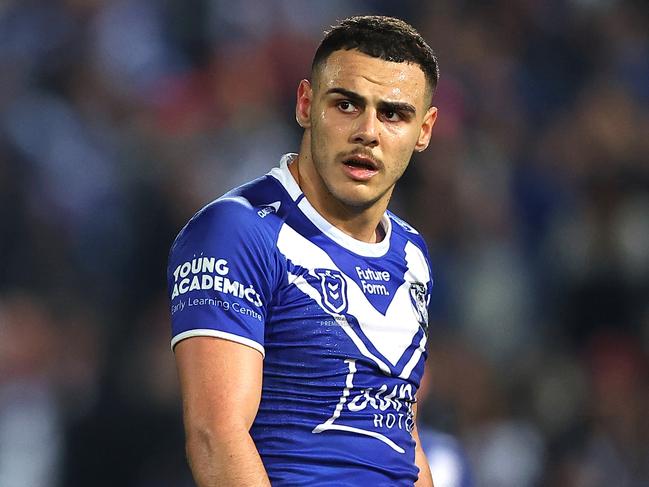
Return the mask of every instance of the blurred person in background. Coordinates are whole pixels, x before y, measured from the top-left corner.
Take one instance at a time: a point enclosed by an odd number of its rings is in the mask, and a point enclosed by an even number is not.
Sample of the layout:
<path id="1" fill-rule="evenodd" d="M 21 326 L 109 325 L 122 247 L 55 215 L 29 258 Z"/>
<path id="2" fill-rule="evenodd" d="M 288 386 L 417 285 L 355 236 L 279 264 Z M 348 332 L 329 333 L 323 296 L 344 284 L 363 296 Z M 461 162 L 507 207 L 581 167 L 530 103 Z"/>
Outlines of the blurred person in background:
<path id="1" fill-rule="evenodd" d="M 572 487 L 603 487 L 609 485 L 624 487 L 640 487 L 649 485 L 649 427 L 646 416 L 649 409 L 649 361 L 638 345 L 622 334 L 608 332 L 595 335 L 582 358 L 585 374 L 592 399 L 588 404 L 587 413 L 578 428 L 574 428 L 566 434 L 564 440 L 552 453 L 554 467 L 548 480 L 554 485 L 564 485 Z"/>
<path id="2" fill-rule="evenodd" d="M 51 316 L 46 307 L 34 296 L 23 293 L 14 293 L 0 300 L 0 330 L 2 338 L 0 342 L 0 446 L 0 485 L 10 487 L 32 486 L 37 487 L 47 487 L 60 476 L 62 463 L 61 447 L 64 420 L 60 404 L 56 400 L 56 384 L 59 378 L 61 357 L 57 357 L 57 352 L 61 344 Z"/>
<path id="3" fill-rule="evenodd" d="M 402 485 L 433 486 L 430 471 L 416 431 L 416 397 L 424 366 L 428 324 L 427 311 L 432 284 L 426 246 L 418 232 L 386 209 L 396 183 L 404 172 L 414 151 L 421 152 L 428 146 L 438 110 L 431 104 L 439 74 L 434 52 L 410 25 L 392 17 L 367 16 L 347 18 L 327 32 L 314 57 L 310 80 L 301 80 L 297 91 L 296 119 L 304 131 L 299 154 L 289 154 L 267 175 L 228 193 L 196 213 L 172 245 L 168 273 L 174 347 L 183 399 L 188 458 L 195 478 L 200 487 L 223 485 Z"/>

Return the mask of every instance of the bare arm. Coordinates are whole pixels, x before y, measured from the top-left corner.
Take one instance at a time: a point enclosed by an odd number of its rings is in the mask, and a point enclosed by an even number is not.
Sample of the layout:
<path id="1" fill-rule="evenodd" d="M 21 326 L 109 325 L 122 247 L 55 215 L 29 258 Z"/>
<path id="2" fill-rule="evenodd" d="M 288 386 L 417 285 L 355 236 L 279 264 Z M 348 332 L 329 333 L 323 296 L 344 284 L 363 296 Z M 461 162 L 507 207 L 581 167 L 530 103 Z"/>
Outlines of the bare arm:
<path id="1" fill-rule="evenodd" d="M 263 359 L 259 352 L 245 345 L 217 338 L 207 337 L 194 337 L 182 341 L 174 348 L 183 401 L 183 412 L 186 437 L 186 449 L 190 466 L 198 487 L 223 487 L 244 485 L 254 487 L 271 486 L 260 457 L 249 432 L 257 412 L 261 394 Z"/>
<path id="2" fill-rule="evenodd" d="M 422 448 L 415 420 L 415 424 L 412 432 L 412 436 L 416 443 L 415 456 L 415 463 L 419 470 L 419 476 L 417 481 L 415 484 L 416 487 L 434 487 L 433 481 L 429 465 L 428 460 Z M 415 403 L 413 409 L 416 417 L 417 404 Z"/>

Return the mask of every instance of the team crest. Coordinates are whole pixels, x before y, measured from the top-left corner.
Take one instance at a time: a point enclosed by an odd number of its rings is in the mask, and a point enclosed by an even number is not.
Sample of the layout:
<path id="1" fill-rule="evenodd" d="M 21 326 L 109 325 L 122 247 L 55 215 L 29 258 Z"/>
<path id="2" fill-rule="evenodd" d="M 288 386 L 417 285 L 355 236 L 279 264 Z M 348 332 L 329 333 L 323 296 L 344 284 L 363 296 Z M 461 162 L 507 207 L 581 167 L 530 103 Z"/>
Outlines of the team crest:
<path id="1" fill-rule="evenodd" d="M 421 283 L 418 282 L 410 284 L 410 296 L 413 307 L 419 323 L 426 334 L 428 333 L 428 315 L 426 299 L 426 286 Z"/>
<path id="2" fill-rule="evenodd" d="M 336 314 L 343 314 L 347 309 L 346 282 L 341 272 L 336 270 L 326 269 L 315 269 L 315 272 L 320 279 L 321 290 L 322 294 L 324 307 L 329 311 Z"/>

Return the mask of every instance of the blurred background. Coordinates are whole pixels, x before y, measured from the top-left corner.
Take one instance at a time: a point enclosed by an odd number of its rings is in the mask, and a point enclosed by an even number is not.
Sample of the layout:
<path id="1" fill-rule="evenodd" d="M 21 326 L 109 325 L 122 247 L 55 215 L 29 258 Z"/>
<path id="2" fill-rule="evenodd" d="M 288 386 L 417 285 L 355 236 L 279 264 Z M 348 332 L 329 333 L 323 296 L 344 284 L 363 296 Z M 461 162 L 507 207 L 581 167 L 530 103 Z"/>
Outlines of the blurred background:
<path id="1" fill-rule="evenodd" d="M 422 232 L 430 245 L 435 281 L 430 330 L 430 392 L 420 410 L 421 427 L 452 434 L 464 450 L 478 487 L 636 487 L 649 485 L 649 11 L 647 1 L 595 0 L 420 1 L 312 0 L 0 0 L 0 487 L 183 487 L 192 485 L 184 457 L 180 404 L 172 355 L 165 277 L 166 256 L 174 236 L 197 209 L 235 185 L 269 171 L 284 153 L 297 150 L 301 133 L 293 118 L 296 83 L 308 75 L 312 55 L 325 27 L 348 15 L 376 13 L 400 16 L 418 28 L 438 54 L 442 75 L 435 101 L 440 113 L 430 150 L 414 158 L 390 206 Z"/>

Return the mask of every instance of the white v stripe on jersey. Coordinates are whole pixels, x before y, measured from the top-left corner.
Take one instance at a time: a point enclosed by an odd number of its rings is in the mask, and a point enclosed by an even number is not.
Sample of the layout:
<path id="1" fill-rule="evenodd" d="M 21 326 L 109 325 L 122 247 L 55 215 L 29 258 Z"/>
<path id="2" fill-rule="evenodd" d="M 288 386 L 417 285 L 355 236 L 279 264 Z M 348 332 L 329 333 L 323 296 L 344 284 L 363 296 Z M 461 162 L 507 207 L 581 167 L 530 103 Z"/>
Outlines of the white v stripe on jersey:
<path id="1" fill-rule="evenodd" d="M 423 256 L 415 246 L 409 243 L 406 246 L 406 258 L 409 265 L 402 284 L 397 290 L 384 315 L 377 311 L 354 280 L 342 273 L 329 256 L 319 247 L 300 235 L 285 223 L 280 231 L 277 243 L 278 249 L 293 263 L 310 270 L 315 278 L 314 269 L 325 268 L 340 271 L 347 283 L 349 307 L 347 312 L 356 318 L 363 333 L 386 360 L 395 367 L 411 343 L 419 328 L 417 321 L 403 319 L 403 309 L 410 309 L 409 286 L 413 279 L 419 279 L 415 282 L 428 282 L 428 270 Z M 318 301 L 321 306 L 319 290 L 306 290 L 305 286 L 312 287 L 305 281 L 301 281 L 298 287 Z M 417 350 L 417 360 L 421 355 L 420 346 Z M 351 327 L 348 333 L 355 334 Z"/>

